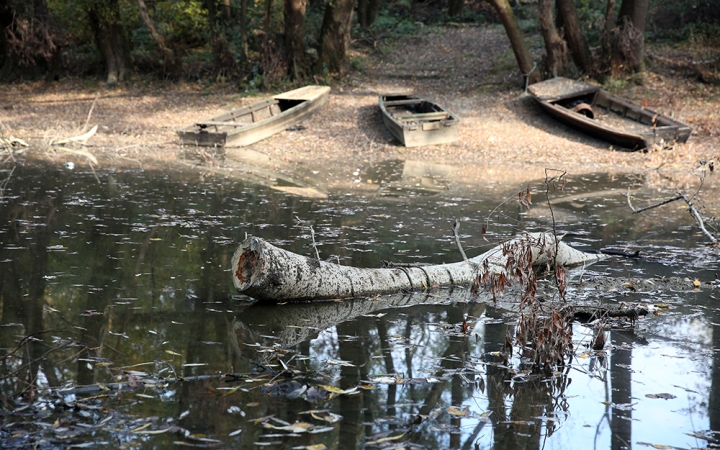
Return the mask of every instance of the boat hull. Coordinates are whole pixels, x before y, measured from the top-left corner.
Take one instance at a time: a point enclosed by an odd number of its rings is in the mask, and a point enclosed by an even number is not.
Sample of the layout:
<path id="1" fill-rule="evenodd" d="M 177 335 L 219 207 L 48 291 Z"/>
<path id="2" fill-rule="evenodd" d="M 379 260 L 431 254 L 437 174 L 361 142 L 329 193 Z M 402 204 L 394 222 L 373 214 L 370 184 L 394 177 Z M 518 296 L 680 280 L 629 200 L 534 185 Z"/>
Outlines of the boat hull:
<path id="1" fill-rule="evenodd" d="M 393 136 L 406 147 L 411 147 L 449 143 L 458 139 L 458 125 L 461 119 L 449 110 L 427 100 L 411 95 L 383 95 L 378 98 L 384 124 Z"/>
<path id="2" fill-rule="evenodd" d="M 257 142 L 288 128 L 309 117 L 326 103 L 329 96 L 330 87 L 324 86 L 305 86 L 305 87 L 274 96 L 272 99 L 262 101 L 246 107 L 205 120 L 179 130 L 177 132 L 183 145 L 228 147 L 246 146 Z"/>
<path id="3" fill-rule="evenodd" d="M 630 150 L 640 150 L 664 143 L 677 142 L 686 142 L 691 133 L 691 127 L 652 110 L 647 109 L 588 84 L 562 78 L 555 78 L 529 86 L 529 91 L 544 111 L 566 125 L 591 136 Z"/>

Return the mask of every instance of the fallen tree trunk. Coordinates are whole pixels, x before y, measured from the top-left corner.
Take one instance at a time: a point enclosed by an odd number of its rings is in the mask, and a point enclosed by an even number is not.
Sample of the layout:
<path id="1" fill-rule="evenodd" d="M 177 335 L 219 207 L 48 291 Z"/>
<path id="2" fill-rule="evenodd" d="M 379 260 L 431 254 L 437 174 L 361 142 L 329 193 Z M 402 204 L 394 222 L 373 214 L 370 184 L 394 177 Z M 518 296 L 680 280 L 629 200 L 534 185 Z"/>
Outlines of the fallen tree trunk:
<path id="1" fill-rule="evenodd" d="M 232 258 L 232 277 L 235 288 L 241 293 L 262 301 L 294 301 L 345 298 L 415 290 L 433 287 L 473 284 L 476 279 L 503 275 L 512 280 L 523 261 L 533 265 L 551 264 L 556 253 L 555 264 L 565 266 L 585 264 L 600 260 L 604 255 L 584 253 L 564 244 L 548 233 L 533 233 L 524 235 L 499 245 L 477 257 L 451 264 L 385 268 L 355 268 L 313 259 L 280 249 L 257 237 L 249 237 L 241 243 Z"/>

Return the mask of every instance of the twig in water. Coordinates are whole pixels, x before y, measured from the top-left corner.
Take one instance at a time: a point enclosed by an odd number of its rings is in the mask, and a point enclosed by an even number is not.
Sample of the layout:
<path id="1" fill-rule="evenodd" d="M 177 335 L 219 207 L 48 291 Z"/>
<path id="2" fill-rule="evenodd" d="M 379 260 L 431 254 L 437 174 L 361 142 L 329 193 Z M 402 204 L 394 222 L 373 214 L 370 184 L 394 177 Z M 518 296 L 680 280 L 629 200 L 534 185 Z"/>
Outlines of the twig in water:
<path id="1" fill-rule="evenodd" d="M 560 296 L 562 300 L 565 300 L 565 284 L 564 269 L 557 266 L 557 255 L 559 247 L 559 243 L 560 239 L 558 238 L 556 221 L 554 216 L 554 212 L 550 201 L 549 194 L 550 185 L 555 183 L 556 180 L 562 180 L 562 185 L 561 190 L 564 190 L 565 178 L 567 171 L 555 169 L 549 169 L 545 169 L 546 178 L 545 182 L 546 186 L 545 194 L 552 221 L 552 227 L 555 244 L 555 249 L 554 256 L 552 260 L 556 284 Z M 563 172 L 558 177 L 549 177 L 549 171 Z"/>
<path id="2" fill-rule="evenodd" d="M 320 258 L 315 239 L 315 234 L 312 225 L 309 225 L 309 221 L 305 221 L 301 219 L 296 215 L 295 214 L 295 219 L 301 227 L 302 226 L 306 226 L 309 228 L 311 235 L 312 244 L 316 254 L 316 258 L 319 262 Z"/>
<path id="3" fill-rule="evenodd" d="M 312 244 L 316 254 L 316 259 L 319 260 L 320 260 L 320 258 L 316 243 L 315 238 L 314 230 L 312 226 L 309 226 L 310 232 L 311 234 Z"/>
<path id="4" fill-rule="evenodd" d="M 460 226 L 460 222 L 456 219 L 453 224 L 452 227 L 453 234 L 455 241 L 455 242 L 462 257 L 464 261 L 467 261 L 468 259 L 463 249 L 460 241 L 458 232 Z"/>
<path id="5" fill-rule="evenodd" d="M 690 213 L 696 221 L 700 229 L 707 238 L 716 246 L 720 244 L 717 238 L 714 236 L 705 228 L 703 220 L 693 203 L 684 193 L 680 192 L 674 197 L 640 209 L 635 209 L 631 203 L 630 194 L 628 189 L 627 198 L 628 204 L 634 215 L 635 214 L 651 209 L 682 199 L 687 204 Z"/>

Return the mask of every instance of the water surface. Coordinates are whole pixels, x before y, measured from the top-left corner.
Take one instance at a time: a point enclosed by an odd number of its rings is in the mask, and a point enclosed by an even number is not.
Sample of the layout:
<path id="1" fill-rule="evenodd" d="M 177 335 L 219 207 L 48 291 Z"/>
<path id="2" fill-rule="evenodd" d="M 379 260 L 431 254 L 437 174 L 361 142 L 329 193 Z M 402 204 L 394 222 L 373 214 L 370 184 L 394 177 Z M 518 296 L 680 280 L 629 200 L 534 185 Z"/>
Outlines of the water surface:
<path id="1" fill-rule="evenodd" d="M 525 185 L 494 189 L 455 186 L 444 170 L 410 176 L 394 162 L 357 176 L 375 180 L 378 189 L 312 192 L 285 176 L 282 189 L 241 178 L 200 172 L 84 171 L 30 165 L 16 167 L 0 200 L 0 352 L 0 386 L 3 445 L 160 447 L 173 443 L 232 448 L 549 448 L 627 448 L 662 445 L 684 448 L 705 447 L 720 429 L 719 288 L 711 286 L 718 270 L 718 260 L 687 211 L 676 204 L 631 216 L 625 193 L 630 188 L 639 207 L 673 193 L 644 177 L 591 174 L 570 176 L 564 188 L 533 183 L 530 212 L 519 204 L 516 193 Z M 525 372 L 519 355 L 504 365 L 497 355 L 519 319 L 510 293 L 494 306 L 460 288 L 317 304 L 258 305 L 233 290 L 228 260 L 246 234 L 260 236 L 283 248 L 313 257 L 313 236 L 321 258 L 353 266 L 378 267 L 381 261 L 443 263 L 460 259 L 449 225 L 461 220 L 461 239 L 470 257 L 521 231 L 555 230 L 580 249 L 642 250 L 642 258 L 613 258 L 572 274 L 572 278 L 619 277 L 651 280 L 590 293 L 572 288 L 567 301 L 661 305 L 659 311 L 624 331 L 609 331 L 604 351 L 590 350 L 591 328 L 573 324 L 574 357 L 548 377 Z M 651 282 L 659 277 L 688 278 L 683 289 L 660 289 Z M 131 388 L 117 393 L 117 382 Z"/>

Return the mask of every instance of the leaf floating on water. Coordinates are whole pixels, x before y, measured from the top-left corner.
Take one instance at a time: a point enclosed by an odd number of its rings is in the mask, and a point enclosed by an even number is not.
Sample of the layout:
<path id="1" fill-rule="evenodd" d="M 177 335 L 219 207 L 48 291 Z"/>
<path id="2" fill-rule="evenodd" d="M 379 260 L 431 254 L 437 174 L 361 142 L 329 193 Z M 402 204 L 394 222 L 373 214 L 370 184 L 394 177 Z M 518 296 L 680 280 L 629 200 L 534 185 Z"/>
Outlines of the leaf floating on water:
<path id="1" fill-rule="evenodd" d="M 341 360 L 329 359 L 327 362 L 328 365 L 338 365 L 348 367 L 357 367 L 357 366 L 348 361 Z"/>
<path id="2" fill-rule="evenodd" d="M 343 417 L 337 414 L 330 412 L 326 410 L 313 410 L 307 412 L 311 414 L 311 416 L 317 420 L 321 420 L 330 423 L 335 423 L 340 421 Z"/>
<path id="3" fill-rule="evenodd" d="M 266 416 L 255 419 L 253 423 L 255 425 L 259 425 L 257 424 L 263 423 L 273 418 L 273 415 L 268 415 L 270 416 Z"/>
<path id="4" fill-rule="evenodd" d="M 366 442 L 366 445 L 376 445 L 385 442 L 397 440 L 401 439 L 406 436 L 407 433 L 402 433 L 402 434 L 394 436 L 388 437 L 384 437 L 370 442 Z"/>
<path id="5" fill-rule="evenodd" d="M 338 387 L 327 385 L 321 385 L 319 386 L 331 393 L 338 394 L 342 394 L 346 391 Z"/>
<path id="6" fill-rule="evenodd" d="M 664 400 L 672 399 L 676 398 L 676 396 L 672 394 L 666 393 L 660 393 L 658 394 L 646 394 L 645 397 L 655 399 L 666 399 Z"/>
<path id="7" fill-rule="evenodd" d="M 702 283 L 698 280 L 700 279 L 695 279 L 693 282 L 693 286 L 697 288 L 699 288 L 700 287 Z"/>
<path id="8" fill-rule="evenodd" d="M 332 431 L 336 428 L 328 426 L 327 426 L 325 427 L 314 427 L 308 431 L 310 435 L 311 434 L 317 434 Z"/>
<path id="9" fill-rule="evenodd" d="M 377 377 L 372 379 L 371 381 L 372 383 L 381 384 L 388 384 L 390 385 L 395 384 L 399 384 L 397 379 L 394 377 L 384 376 L 380 376 L 382 377 Z"/>
<path id="10" fill-rule="evenodd" d="M 292 433 L 304 433 L 308 431 L 313 428 L 312 424 L 304 422 L 296 422 L 296 423 L 283 426 L 277 426 L 267 423 L 262 424 L 265 428 L 269 428 L 284 431 L 288 431 Z"/>
<path id="11" fill-rule="evenodd" d="M 469 416 L 469 411 L 466 407 L 460 408 L 450 405 L 447 410 L 448 414 L 456 416 L 465 417 Z"/>
<path id="12" fill-rule="evenodd" d="M 108 446 L 110 442 L 85 442 L 83 443 L 70 445 L 68 448 L 84 448 L 99 447 Z"/>
<path id="13" fill-rule="evenodd" d="M 675 449 L 678 447 L 667 446 L 669 445 L 657 444 L 653 444 L 639 441 L 637 444 L 646 446 L 651 447 L 657 449 Z"/>

